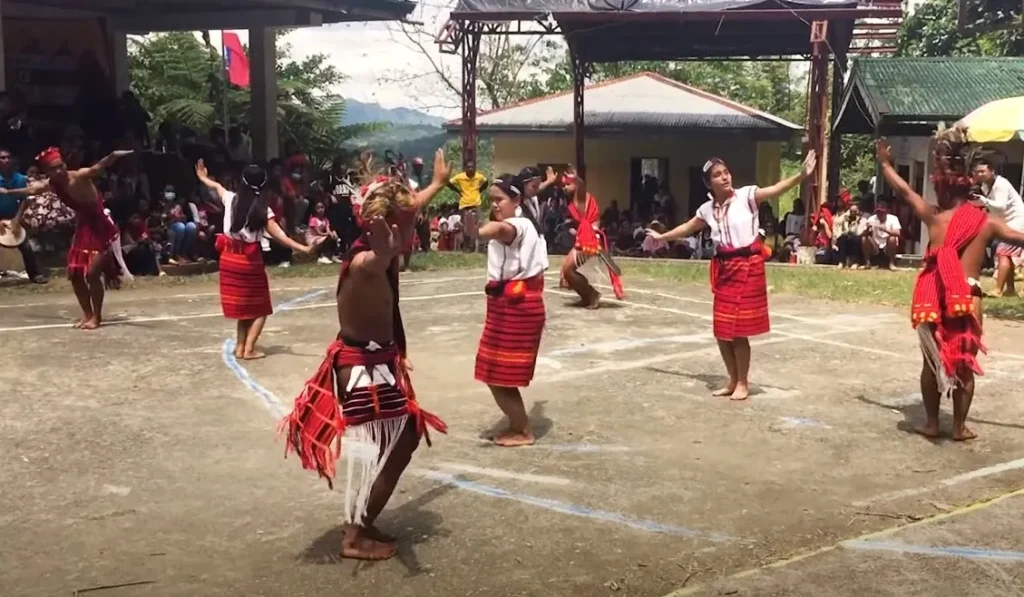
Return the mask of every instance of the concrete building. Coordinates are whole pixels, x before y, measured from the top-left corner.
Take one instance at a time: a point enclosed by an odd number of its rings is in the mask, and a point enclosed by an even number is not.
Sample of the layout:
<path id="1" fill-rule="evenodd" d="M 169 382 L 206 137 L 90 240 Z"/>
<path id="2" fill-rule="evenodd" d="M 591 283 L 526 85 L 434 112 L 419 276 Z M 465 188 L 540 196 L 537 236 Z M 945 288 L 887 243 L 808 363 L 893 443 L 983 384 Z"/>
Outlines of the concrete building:
<path id="1" fill-rule="evenodd" d="M 691 215 L 707 197 L 701 178 L 701 168 L 708 158 L 718 156 L 730 164 L 737 185 L 774 183 L 780 176 L 780 145 L 803 131 L 799 125 L 652 73 L 645 73 L 586 87 L 586 160 L 589 189 L 604 207 L 614 199 L 624 208 L 637 198 L 644 175 L 652 175 L 669 184 L 679 218 Z M 528 165 L 563 165 L 572 161 L 574 153 L 572 92 L 563 92 L 478 115 L 478 133 L 493 140 L 493 173 L 516 172 Z M 460 120 L 447 123 L 448 131 L 461 131 Z"/>

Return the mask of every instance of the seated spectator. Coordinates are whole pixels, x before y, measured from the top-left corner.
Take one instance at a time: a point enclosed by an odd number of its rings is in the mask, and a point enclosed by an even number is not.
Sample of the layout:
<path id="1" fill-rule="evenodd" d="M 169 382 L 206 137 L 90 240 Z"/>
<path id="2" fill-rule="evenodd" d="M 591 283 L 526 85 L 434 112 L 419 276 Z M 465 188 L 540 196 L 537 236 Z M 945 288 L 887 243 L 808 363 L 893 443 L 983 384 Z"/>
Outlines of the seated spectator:
<path id="1" fill-rule="evenodd" d="M 438 223 L 438 234 L 437 251 L 451 251 L 453 244 L 448 224 L 447 218 L 441 217 Z"/>
<path id="2" fill-rule="evenodd" d="M 136 213 L 129 217 L 127 224 L 121 229 L 121 246 L 125 262 L 129 270 L 133 275 L 140 276 L 150 275 L 157 276 L 165 275 L 160 266 L 159 262 L 160 248 L 149 236 L 145 220 L 141 214 Z"/>
<path id="3" fill-rule="evenodd" d="M 641 251 L 644 257 L 665 257 L 668 253 L 669 245 L 667 241 L 661 240 L 656 240 L 651 236 L 646 234 L 641 244 Z M 657 220 L 651 222 L 650 228 L 660 234 L 664 234 L 666 230 L 665 224 Z"/>
<path id="4" fill-rule="evenodd" d="M 620 219 L 620 211 L 616 200 L 612 200 L 609 206 L 605 209 L 600 218 L 600 224 L 603 228 L 607 228 L 613 224 L 617 224 Z"/>
<path id="5" fill-rule="evenodd" d="M 763 223 L 761 230 L 762 242 L 769 251 L 769 256 L 765 258 L 769 260 L 773 258 L 778 259 L 778 254 L 784 241 L 783 237 L 778 234 L 777 224 L 773 219 Z"/>
<path id="6" fill-rule="evenodd" d="M 835 232 L 833 242 L 837 255 L 839 268 L 859 269 L 864 263 L 864 257 L 862 249 L 862 240 L 866 227 L 866 219 L 861 212 L 859 204 L 851 203 L 846 210 L 840 213 L 835 220 Z"/>
<path id="7" fill-rule="evenodd" d="M 196 228 L 196 234 L 195 255 L 200 262 L 208 258 L 213 259 L 217 257 L 214 244 L 217 228 L 210 221 L 208 214 L 209 204 L 201 201 L 198 193 L 194 192 L 192 197 L 185 205 L 188 209 L 188 214 Z"/>
<path id="8" fill-rule="evenodd" d="M 867 220 L 862 243 L 865 258 L 868 262 L 868 267 L 877 266 L 886 269 L 892 269 L 899 247 L 900 236 L 902 228 L 898 218 L 889 212 L 890 202 L 889 197 L 876 197 L 874 213 Z"/>
<path id="9" fill-rule="evenodd" d="M 309 225 L 306 231 L 306 243 L 311 246 L 316 247 L 316 251 L 319 255 L 318 264 L 330 264 L 336 255 L 338 244 L 338 236 L 331 228 L 327 215 L 326 204 L 320 200 L 313 206 L 313 214 L 309 220 Z"/>
<path id="10" fill-rule="evenodd" d="M 627 213 L 621 219 L 618 230 L 618 234 L 614 241 L 615 248 L 621 253 L 625 253 L 633 249 L 634 243 L 634 238 L 633 234 L 635 228 Z"/>
<path id="11" fill-rule="evenodd" d="M 171 184 L 166 186 L 164 192 L 169 243 L 169 258 L 168 263 L 172 265 L 187 264 L 194 260 L 194 250 L 198 232 L 196 224 L 189 219 L 184 203 L 178 200 L 175 189 Z"/>
<path id="12" fill-rule="evenodd" d="M 834 219 L 831 211 L 827 205 L 821 205 L 817 214 L 812 215 L 812 230 L 815 235 L 815 246 L 816 252 L 815 259 L 815 263 L 828 265 L 832 264 L 833 255 L 832 243 L 833 245 L 834 223 Z"/>

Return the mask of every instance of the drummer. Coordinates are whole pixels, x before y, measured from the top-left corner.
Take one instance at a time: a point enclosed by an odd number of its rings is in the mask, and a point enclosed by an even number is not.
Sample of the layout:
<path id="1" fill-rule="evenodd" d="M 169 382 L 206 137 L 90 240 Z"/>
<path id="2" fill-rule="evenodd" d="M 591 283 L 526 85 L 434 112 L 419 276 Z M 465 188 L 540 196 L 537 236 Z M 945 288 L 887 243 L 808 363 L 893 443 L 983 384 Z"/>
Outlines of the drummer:
<path id="1" fill-rule="evenodd" d="M 22 225 L 22 217 L 32 198 L 3 193 L 0 197 L 0 237 L 10 237 L 11 242 L 6 244 L 13 245 L 19 237 L 23 237 L 17 247 L 21 255 L 28 278 L 34 283 L 43 284 L 49 281 L 39 269 L 34 252 L 32 250 Z M 26 188 L 29 182 L 27 177 L 16 170 L 11 151 L 6 148 L 0 147 L 0 187 L 9 190 Z"/>

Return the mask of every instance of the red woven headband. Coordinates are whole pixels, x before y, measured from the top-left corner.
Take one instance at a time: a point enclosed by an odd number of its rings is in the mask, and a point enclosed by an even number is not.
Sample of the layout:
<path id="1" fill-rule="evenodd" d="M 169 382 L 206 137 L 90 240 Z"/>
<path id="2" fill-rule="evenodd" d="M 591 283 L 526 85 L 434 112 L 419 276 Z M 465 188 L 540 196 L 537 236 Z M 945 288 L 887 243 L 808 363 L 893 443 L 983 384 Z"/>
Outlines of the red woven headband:
<path id="1" fill-rule="evenodd" d="M 56 147 L 51 147 L 46 149 L 37 156 L 36 159 L 42 166 L 47 167 L 59 162 L 64 162 L 60 152 L 60 150 Z"/>

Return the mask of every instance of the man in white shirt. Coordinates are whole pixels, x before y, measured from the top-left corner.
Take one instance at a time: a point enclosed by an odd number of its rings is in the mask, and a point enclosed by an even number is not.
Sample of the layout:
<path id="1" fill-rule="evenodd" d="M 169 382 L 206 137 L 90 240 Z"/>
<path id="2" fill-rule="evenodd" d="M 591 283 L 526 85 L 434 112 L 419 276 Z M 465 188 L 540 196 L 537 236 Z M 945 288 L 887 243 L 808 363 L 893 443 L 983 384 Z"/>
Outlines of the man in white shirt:
<path id="1" fill-rule="evenodd" d="M 453 245 L 452 250 L 457 251 L 461 251 L 464 237 L 464 232 L 462 224 L 462 218 L 457 210 L 446 218 L 448 229 L 452 236 Z"/>
<path id="2" fill-rule="evenodd" d="M 1015 231 L 1024 231 L 1024 204 L 1019 193 L 1007 179 L 996 173 L 992 162 L 984 158 L 976 161 L 973 169 L 974 181 L 982 186 L 984 195 L 975 195 L 976 200 L 993 215 L 1004 219 L 1008 227 Z M 1014 260 L 1019 261 L 1024 255 L 1024 249 L 1001 242 L 996 244 L 995 255 L 997 262 L 996 289 L 990 294 L 1003 297 L 1004 293 L 1015 294 L 1013 271 L 1015 266 Z"/>
<path id="3" fill-rule="evenodd" d="M 870 269 L 872 261 L 881 262 L 880 267 L 891 269 L 898 251 L 900 235 L 902 229 L 898 218 L 889 212 L 889 198 L 879 197 L 876 201 L 875 211 L 867 220 L 862 241 L 864 256 Z"/>

